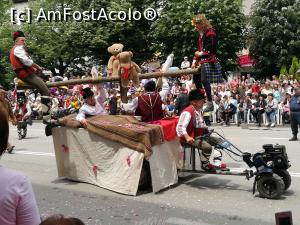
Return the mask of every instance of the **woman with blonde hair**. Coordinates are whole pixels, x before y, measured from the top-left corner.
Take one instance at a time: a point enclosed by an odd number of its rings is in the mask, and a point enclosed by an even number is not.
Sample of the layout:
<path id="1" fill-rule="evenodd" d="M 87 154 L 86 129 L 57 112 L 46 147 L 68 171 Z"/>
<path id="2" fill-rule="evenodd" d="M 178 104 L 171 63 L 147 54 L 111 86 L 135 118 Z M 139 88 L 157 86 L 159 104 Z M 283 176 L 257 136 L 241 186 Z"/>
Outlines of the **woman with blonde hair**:
<path id="1" fill-rule="evenodd" d="M 203 14 L 195 15 L 192 20 L 192 24 L 199 33 L 198 44 L 198 49 L 195 53 L 195 56 L 192 64 L 192 68 L 200 67 L 201 74 L 195 74 L 193 78 L 197 89 L 204 88 L 206 93 L 207 101 L 207 106 L 205 111 L 213 111 L 212 95 L 211 90 L 211 83 L 219 84 L 225 82 L 222 76 L 222 72 L 220 63 L 217 57 L 217 47 L 218 41 L 216 32 L 210 23 Z"/>

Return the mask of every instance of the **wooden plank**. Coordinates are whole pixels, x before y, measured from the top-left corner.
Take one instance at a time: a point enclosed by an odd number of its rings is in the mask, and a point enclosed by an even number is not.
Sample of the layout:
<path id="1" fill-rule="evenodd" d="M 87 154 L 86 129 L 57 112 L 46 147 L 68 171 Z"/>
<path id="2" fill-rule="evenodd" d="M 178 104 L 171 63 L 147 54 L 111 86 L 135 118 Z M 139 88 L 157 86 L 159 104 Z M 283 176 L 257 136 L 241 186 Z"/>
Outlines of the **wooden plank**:
<path id="1" fill-rule="evenodd" d="M 119 77 L 100 77 L 96 78 L 93 78 L 75 79 L 64 81 L 52 82 L 48 82 L 46 83 L 47 87 L 55 87 L 72 85 L 83 84 L 95 84 L 107 82 L 120 82 L 120 81 Z M 144 79 L 155 78 L 163 76 L 168 77 L 178 77 L 183 75 L 200 73 L 201 72 L 197 69 L 188 69 L 184 70 L 181 70 L 169 72 L 153 72 L 149 73 L 139 74 L 139 79 Z M 20 89 L 32 89 L 33 87 L 25 83 L 21 83 L 23 84 L 18 84 L 17 88 Z"/>

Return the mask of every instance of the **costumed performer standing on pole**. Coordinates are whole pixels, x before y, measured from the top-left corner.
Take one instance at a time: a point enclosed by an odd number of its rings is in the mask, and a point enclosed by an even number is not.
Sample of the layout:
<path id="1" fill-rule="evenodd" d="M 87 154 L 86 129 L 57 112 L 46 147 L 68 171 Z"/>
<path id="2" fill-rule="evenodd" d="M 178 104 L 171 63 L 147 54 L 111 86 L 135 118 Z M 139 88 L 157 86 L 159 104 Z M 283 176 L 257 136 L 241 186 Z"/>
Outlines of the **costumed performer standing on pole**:
<path id="1" fill-rule="evenodd" d="M 209 21 L 205 17 L 205 15 L 201 14 L 195 16 L 192 20 L 192 25 L 194 25 L 196 29 L 200 34 L 198 40 L 198 51 L 195 52 L 195 56 L 192 64 L 192 68 L 196 68 L 201 66 L 200 70 L 202 74 L 196 75 L 195 74 L 193 79 L 197 89 L 204 88 L 206 93 L 207 101 L 207 106 L 204 111 L 213 111 L 214 105 L 213 107 L 211 88 L 211 83 L 223 83 L 224 81 L 222 75 L 221 66 L 218 58 L 217 57 L 217 49 L 218 41 L 216 32 L 213 28 Z"/>
<path id="2" fill-rule="evenodd" d="M 42 72 L 43 68 L 37 64 L 33 62 L 26 49 L 25 44 L 25 34 L 21 31 L 17 31 L 13 33 L 14 46 L 10 49 L 10 59 L 12 67 L 16 74 L 19 79 L 31 85 L 39 91 L 41 95 L 41 102 L 42 106 L 43 118 L 44 123 L 47 123 L 50 119 L 50 92 L 44 81 L 36 74 Z"/>

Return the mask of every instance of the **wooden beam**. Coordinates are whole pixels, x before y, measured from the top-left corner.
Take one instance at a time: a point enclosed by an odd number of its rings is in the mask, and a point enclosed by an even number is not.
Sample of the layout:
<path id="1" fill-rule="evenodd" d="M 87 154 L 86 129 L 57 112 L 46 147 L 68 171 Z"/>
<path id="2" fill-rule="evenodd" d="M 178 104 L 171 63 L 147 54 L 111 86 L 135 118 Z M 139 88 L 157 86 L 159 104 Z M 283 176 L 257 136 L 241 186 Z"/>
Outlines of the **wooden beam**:
<path id="1" fill-rule="evenodd" d="M 119 77 L 97 77 L 99 78 L 94 78 L 74 79 L 65 81 L 51 82 L 46 82 L 47 87 L 55 87 L 72 85 L 83 84 L 95 84 L 107 82 L 120 82 L 120 81 Z M 168 77 L 178 77 L 183 75 L 200 73 L 201 72 L 197 69 L 188 69 L 184 70 L 179 70 L 171 72 L 153 72 L 149 73 L 139 74 L 139 79 L 144 79 L 155 78 L 163 76 Z M 20 89 L 32 89 L 33 87 L 25 83 L 20 83 L 22 84 L 18 84 L 17 88 Z"/>

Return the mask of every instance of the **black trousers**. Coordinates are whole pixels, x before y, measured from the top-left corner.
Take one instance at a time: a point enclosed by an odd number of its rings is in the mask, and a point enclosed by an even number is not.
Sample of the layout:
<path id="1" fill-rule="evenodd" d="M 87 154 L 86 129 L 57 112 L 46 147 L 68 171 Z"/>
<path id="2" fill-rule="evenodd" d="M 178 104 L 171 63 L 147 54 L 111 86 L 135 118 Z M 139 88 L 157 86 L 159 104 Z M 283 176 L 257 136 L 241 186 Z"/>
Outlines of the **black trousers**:
<path id="1" fill-rule="evenodd" d="M 292 112 L 290 113 L 291 119 L 291 126 L 292 132 L 294 136 L 297 136 L 298 132 L 298 127 L 300 124 L 300 112 Z"/>
<path id="2" fill-rule="evenodd" d="M 258 124 L 260 125 L 262 122 L 262 116 L 264 112 L 264 110 L 261 110 L 257 109 L 255 110 L 251 110 L 251 112 L 255 118 Z"/>

